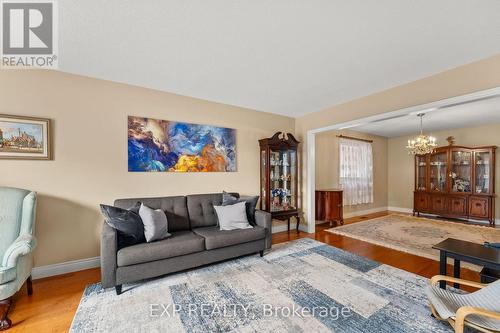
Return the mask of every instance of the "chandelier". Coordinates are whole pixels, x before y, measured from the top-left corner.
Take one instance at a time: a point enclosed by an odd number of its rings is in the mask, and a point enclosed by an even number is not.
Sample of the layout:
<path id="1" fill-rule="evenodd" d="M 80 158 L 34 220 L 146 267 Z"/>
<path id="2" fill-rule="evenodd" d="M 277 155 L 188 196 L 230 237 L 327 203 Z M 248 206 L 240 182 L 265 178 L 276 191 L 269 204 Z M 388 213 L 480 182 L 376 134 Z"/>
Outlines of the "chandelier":
<path id="1" fill-rule="evenodd" d="M 413 139 L 408 141 L 408 145 L 405 147 L 409 150 L 409 154 L 418 155 L 422 155 L 432 153 L 437 145 L 435 137 L 424 135 L 423 132 L 423 118 L 425 115 L 425 113 L 420 113 L 416 116 L 420 117 L 420 135 Z"/>

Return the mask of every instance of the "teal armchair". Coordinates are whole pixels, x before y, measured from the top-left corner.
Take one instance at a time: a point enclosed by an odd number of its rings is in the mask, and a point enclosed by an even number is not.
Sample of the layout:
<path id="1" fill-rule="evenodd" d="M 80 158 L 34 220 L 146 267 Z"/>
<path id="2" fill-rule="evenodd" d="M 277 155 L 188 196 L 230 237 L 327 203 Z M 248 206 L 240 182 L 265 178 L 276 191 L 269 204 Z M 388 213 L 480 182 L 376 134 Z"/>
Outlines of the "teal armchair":
<path id="1" fill-rule="evenodd" d="M 33 264 L 33 251 L 36 245 L 36 240 L 33 235 L 33 229 L 35 220 L 36 198 L 35 192 L 14 188 L 0 187 L 0 302 L 0 331 L 11 327 L 11 322 L 7 316 L 12 302 L 12 297 L 23 285 L 27 280 L 28 293 L 30 296 L 32 292 L 31 279 L 31 272 Z"/>

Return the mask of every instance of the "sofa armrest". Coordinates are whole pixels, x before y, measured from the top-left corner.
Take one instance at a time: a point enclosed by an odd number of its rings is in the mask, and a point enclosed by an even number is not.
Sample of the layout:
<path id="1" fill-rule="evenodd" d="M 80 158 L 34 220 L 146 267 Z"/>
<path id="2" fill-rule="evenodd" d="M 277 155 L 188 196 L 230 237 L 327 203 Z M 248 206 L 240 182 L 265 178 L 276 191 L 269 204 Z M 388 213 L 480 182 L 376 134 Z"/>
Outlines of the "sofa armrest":
<path id="1" fill-rule="evenodd" d="M 270 213 L 260 210 L 256 210 L 255 213 L 255 220 L 257 225 L 266 229 L 266 249 L 271 249 L 272 241 L 272 218 Z"/>
<path id="2" fill-rule="evenodd" d="M 36 238 L 29 234 L 23 234 L 16 239 L 7 249 L 4 254 L 3 259 L 1 265 L 6 268 L 15 267 L 19 257 L 26 255 L 32 252 L 35 248 L 37 243 Z"/>
<path id="3" fill-rule="evenodd" d="M 101 262 L 101 283 L 104 288 L 108 288 L 112 287 L 116 285 L 117 254 L 118 249 L 117 244 L 117 231 L 104 222 L 102 227 L 101 240 L 101 248 L 100 250 L 101 254 L 100 258 Z"/>

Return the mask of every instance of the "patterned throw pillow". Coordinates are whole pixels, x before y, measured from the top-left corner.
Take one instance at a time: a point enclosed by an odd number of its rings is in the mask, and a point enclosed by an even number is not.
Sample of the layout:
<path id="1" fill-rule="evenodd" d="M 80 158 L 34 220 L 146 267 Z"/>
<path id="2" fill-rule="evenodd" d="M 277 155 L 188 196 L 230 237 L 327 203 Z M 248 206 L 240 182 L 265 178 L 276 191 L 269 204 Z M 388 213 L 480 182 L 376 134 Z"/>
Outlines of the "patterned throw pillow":
<path id="1" fill-rule="evenodd" d="M 145 242 L 144 230 L 144 226 L 140 217 L 138 214 L 140 206 L 139 202 L 128 209 L 124 209 L 117 207 L 100 204 L 101 211 L 105 218 L 106 223 L 113 228 L 117 230 L 118 234 L 118 249 L 132 245 Z"/>

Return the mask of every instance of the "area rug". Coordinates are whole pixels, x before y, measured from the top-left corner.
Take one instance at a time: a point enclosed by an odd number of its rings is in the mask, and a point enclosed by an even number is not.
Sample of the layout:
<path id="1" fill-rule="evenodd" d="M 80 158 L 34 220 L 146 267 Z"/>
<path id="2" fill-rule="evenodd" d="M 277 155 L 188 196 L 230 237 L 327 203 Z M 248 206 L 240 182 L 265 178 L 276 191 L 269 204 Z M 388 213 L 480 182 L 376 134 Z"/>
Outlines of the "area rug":
<path id="1" fill-rule="evenodd" d="M 500 243 L 500 229 L 483 226 L 473 225 L 456 222 L 426 218 L 400 214 L 391 214 L 389 215 L 326 230 L 329 232 L 342 235 L 401 251 L 436 260 L 439 260 L 439 251 L 432 249 L 432 246 L 448 238 L 454 238 L 472 242 L 482 244 L 486 241 Z M 479 272 L 482 268 L 475 265 L 464 263 L 462 266 Z"/>
<path id="2" fill-rule="evenodd" d="M 423 289 L 428 283 L 427 279 L 356 255 L 310 239 L 302 239 L 277 246 L 262 258 L 256 254 L 148 281 L 143 283 L 124 286 L 124 293 L 117 297 L 113 289 L 102 289 L 100 284 L 89 285 L 85 290 L 69 332 L 275 332 L 334 332 L 357 333 L 452 332 L 449 326 L 432 318 Z"/>

